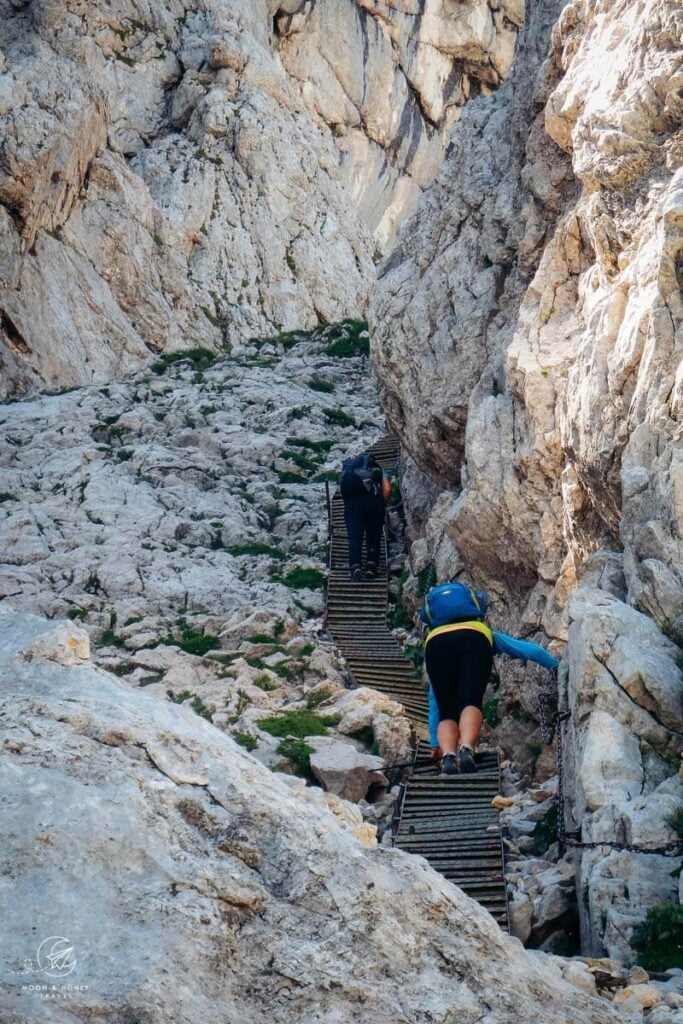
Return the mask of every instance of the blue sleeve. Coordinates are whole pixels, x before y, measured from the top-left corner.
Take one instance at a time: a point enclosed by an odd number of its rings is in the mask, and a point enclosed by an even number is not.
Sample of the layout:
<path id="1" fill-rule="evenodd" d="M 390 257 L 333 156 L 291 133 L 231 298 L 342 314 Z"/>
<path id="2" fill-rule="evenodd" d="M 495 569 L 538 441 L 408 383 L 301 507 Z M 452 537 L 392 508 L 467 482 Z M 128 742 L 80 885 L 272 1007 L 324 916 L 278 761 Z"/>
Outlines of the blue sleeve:
<path id="1" fill-rule="evenodd" d="M 439 722 L 439 713 L 437 704 L 433 689 L 430 682 L 428 689 L 429 710 L 428 715 L 429 739 L 430 746 L 435 749 L 438 745 L 437 730 Z"/>
<path id="2" fill-rule="evenodd" d="M 539 645 L 534 643 L 513 638 L 503 633 L 494 632 L 494 654 L 504 654 L 513 658 L 533 661 L 548 669 L 555 669 L 559 664 L 559 660 L 548 651 Z"/>

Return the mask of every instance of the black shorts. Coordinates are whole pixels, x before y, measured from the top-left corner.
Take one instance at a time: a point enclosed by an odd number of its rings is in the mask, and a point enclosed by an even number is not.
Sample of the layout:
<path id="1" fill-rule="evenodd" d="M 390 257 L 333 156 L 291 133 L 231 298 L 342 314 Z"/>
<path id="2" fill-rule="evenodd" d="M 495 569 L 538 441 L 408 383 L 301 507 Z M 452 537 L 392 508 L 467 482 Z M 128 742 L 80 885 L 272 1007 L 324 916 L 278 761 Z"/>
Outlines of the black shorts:
<path id="1" fill-rule="evenodd" d="M 475 629 L 461 629 L 439 634 L 428 641 L 425 648 L 425 665 L 434 693 L 439 710 L 439 720 L 450 719 L 458 720 L 465 707 L 473 706 L 481 710 L 485 691 L 489 681 L 493 657 L 492 645 L 484 634 Z"/>

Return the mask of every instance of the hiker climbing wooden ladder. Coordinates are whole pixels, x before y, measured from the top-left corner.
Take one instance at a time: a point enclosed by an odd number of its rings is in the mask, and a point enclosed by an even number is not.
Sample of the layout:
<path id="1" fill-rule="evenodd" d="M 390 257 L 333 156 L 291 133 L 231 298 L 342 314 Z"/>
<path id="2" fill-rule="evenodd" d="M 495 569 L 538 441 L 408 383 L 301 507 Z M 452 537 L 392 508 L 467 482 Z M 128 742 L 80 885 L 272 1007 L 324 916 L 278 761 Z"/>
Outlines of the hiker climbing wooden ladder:
<path id="1" fill-rule="evenodd" d="M 432 866 L 488 909 L 501 926 L 508 927 L 502 839 L 496 811 L 491 807 L 491 800 L 500 790 L 500 772 L 496 753 L 479 754 L 477 774 L 439 777 L 431 761 L 426 741 L 427 699 L 424 685 L 387 626 L 388 592 L 386 536 L 383 540 L 378 579 L 354 584 L 348 574 L 348 548 L 342 496 L 337 492 L 329 500 L 331 545 L 326 612 L 326 626 L 346 660 L 354 685 L 372 687 L 402 704 L 413 721 L 418 739 L 415 766 L 408 780 L 393 843 L 404 851 L 424 856 Z M 400 454 L 398 439 L 389 434 L 370 448 L 380 465 L 389 471 L 398 467 Z"/>

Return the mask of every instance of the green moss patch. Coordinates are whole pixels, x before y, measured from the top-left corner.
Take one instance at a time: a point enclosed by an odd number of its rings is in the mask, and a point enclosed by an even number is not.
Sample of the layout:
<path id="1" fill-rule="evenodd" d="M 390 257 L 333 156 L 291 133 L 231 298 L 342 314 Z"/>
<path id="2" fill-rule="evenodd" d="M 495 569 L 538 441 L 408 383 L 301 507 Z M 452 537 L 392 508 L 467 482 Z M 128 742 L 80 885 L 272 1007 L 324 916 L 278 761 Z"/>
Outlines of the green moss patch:
<path id="1" fill-rule="evenodd" d="M 331 440 L 313 440 L 305 437 L 289 436 L 285 439 L 288 447 L 300 447 L 314 452 L 326 454 L 333 446 L 334 442 Z"/>
<path id="2" fill-rule="evenodd" d="M 658 972 L 673 968 L 683 969 L 683 906 L 663 904 L 649 910 L 644 920 L 635 928 L 631 941 L 633 948 L 638 951 L 637 962 L 647 970 Z"/>
<path id="3" fill-rule="evenodd" d="M 323 588 L 325 580 L 325 576 L 323 572 L 317 569 L 312 568 L 296 567 L 283 576 L 276 573 L 271 573 L 271 578 L 282 583 L 292 589 L 309 589 L 314 590 Z"/>
<path id="4" fill-rule="evenodd" d="M 279 688 L 277 683 L 274 682 L 264 671 L 255 676 L 253 683 L 256 686 L 266 692 L 271 692 Z"/>
<path id="5" fill-rule="evenodd" d="M 335 385 L 330 381 L 322 378 L 316 375 L 315 375 L 309 379 L 308 386 L 313 390 L 320 393 L 325 393 L 329 394 L 335 392 Z"/>
<path id="6" fill-rule="evenodd" d="M 288 759 L 292 765 L 296 774 L 312 781 L 313 777 L 310 764 L 310 756 L 313 752 L 313 748 L 308 745 L 303 739 L 295 739 L 289 738 L 281 741 L 276 748 L 277 753 Z"/>
<path id="7" fill-rule="evenodd" d="M 287 557 L 280 549 L 269 544 L 257 541 L 253 541 L 240 544 L 225 546 L 224 550 L 229 554 L 235 557 L 248 556 L 260 556 L 265 555 L 279 560 L 283 560 Z"/>
<path id="8" fill-rule="evenodd" d="M 340 716 L 321 715 L 309 708 L 280 713 L 257 721 L 259 728 L 273 736 L 286 738 L 291 737 L 303 739 L 308 736 L 319 735 L 327 735 L 329 727 L 338 724 Z"/>
<path id="9" fill-rule="evenodd" d="M 196 630 L 185 621 L 182 617 L 178 622 L 180 636 L 169 636 L 162 639 L 160 643 L 170 646 L 176 646 L 190 654 L 201 656 L 220 646 L 220 640 L 216 635 Z"/>
<path id="10" fill-rule="evenodd" d="M 356 423 L 353 417 L 349 415 L 339 408 L 325 408 L 322 410 L 325 418 L 330 424 L 342 427 L 355 427 Z"/>
<path id="11" fill-rule="evenodd" d="M 346 319 L 333 326 L 332 339 L 326 347 L 327 355 L 338 358 L 348 358 L 369 355 L 369 339 L 367 335 L 368 325 L 364 320 Z"/>
<path id="12" fill-rule="evenodd" d="M 536 856 L 540 856 L 547 851 L 550 846 L 557 840 L 558 818 L 558 807 L 557 803 L 553 803 L 546 811 L 541 819 L 537 822 L 532 836 L 533 844 L 533 852 Z"/>
<path id="13" fill-rule="evenodd" d="M 212 714 L 198 695 L 187 689 L 176 694 L 169 693 L 169 698 L 173 703 L 182 704 L 189 701 L 190 705 L 197 715 L 211 721 L 212 719 Z"/>
<path id="14" fill-rule="evenodd" d="M 216 354 L 208 349 L 199 347 L 179 352 L 162 354 L 158 360 L 151 367 L 152 372 L 159 375 L 165 372 L 172 366 L 179 363 L 187 363 L 196 371 L 202 371 L 210 367 L 216 360 Z"/>
<path id="15" fill-rule="evenodd" d="M 258 742 L 255 737 L 247 733 L 238 731 L 234 731 L 230 733 L 234 741 L 251 753 L 257 746 Z"/>
<path id="16" fill-rule="evenodd" d="M 501 701 L 501 697 L 494 697 L 492 700 L 485 702 L 483 706 L 483 716 L 485 721 L 491 728 L 495 728 L 499 723 L 499 706 Z"/>

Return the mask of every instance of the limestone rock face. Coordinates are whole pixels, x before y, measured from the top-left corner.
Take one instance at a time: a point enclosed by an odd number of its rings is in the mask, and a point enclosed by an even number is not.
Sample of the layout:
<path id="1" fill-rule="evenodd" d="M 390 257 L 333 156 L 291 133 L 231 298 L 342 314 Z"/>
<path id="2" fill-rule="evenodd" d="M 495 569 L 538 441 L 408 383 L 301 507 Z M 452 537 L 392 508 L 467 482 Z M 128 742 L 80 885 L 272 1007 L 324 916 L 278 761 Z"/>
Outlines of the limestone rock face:
<path id="1" fill-rule="evenodd" d="M 414 547 L 414 573 L 433 562 L 440 580 L 462 570 L 492 592 L 495 625 L 553 641 L 558 654 L 569 640 L 567 697 L 572 715 L 564 750 L 573 761 L 567 795 L 584 838 L 658 846 L 676 839 L 666 820 L 677 797 L 672 776 L 682 740 L 680 653 L 670 639 L 683 644 L 682 364 L 683 342 L 682 12 L 677 0 L 541 0 L 530 7 L 511 74 L 495 95 L 472 100 L 455 127 L 445 165 L 400 233 L 396 248 L 382 267 L 370 314 L 374 358 L 384 406 L 410 457 L 403 488 L 419 540 Z M 588 947 L 626 957 L 632 926 L 655 903 L 676 898 L 670 859 L 606 850 L 584 854 L 580 870 L 583 937 Z M 503 667 L 503 691 L 532 718 L 533 674 Z M 529 907 L 517 907 L 520 934 L 530 929 Z M 579 583 L 575 605 L 568 600 Z"/>
<path id="2" fill-rule="evenodd" d="M 352 802 L 357 802 L 365 798 L 372 786 L 387 787 L 388 781 L 382 772 L 385 763 L 382 758 L 358 750 L 350 744 L 331 737 L 311 737 L 309 742 L 315 752 L 310 757 L 311 770 L 313 774 L 328 792 Z"/>
<path id="3" fill-rule="evenodd" d="M 174 0 L 159 12 L 140 0 L 118 0 L 105 9 L 71 0 L 47 0 L 27 6 L 3 0 L 0 36 L 0 348 L 3 394 L 33 385 L 67 386 L 126 374 L 152 353 L 206 344 L 214 348 L 283 328 L 308 327 L 363 313 L 373 278 L 377 240 L 385 240 L 439 167 L 450 124 L 469 95 L 498 83 L 510 67 L 523 1 L 467 0 L 454 18 L 451 2 L 441 1 L 429 17 L 364 0 L 312 0 L 294 5 L 276 0 L 209 0 L 201 8 Z"/>
<path id="4" fill-rule="evenodd" d="M 26 661 L 15 654 L 25 645 L 16 617 L 10 616 L 14 643 L 6 643 L 5 614 L 0 617 L 0 691 L 4 726 L 0 795 L 5 833 L 2 876 L 13 891 L 3 916 L 2 1019 L 24 1024 L 40 1019 L 61 1024 L 93 1016 L 186 1024 L 197 1021 L 302 1022 L 318 1017 L 342 1021 L 420 1019 L 432 1024 L 451 1016 L 508 1024 L 530 1015 L 569 1024 L 609 1024 L 620 1019 L 610 1006 L 564 983 L 555 967 L 525 953 L 516 941 L 505 937 L 485 911 L 417 858 L 359 841 L 355 815 L 335 814 L 321 794 L 271 773 L 215 728 L 186 709 L 167 704 L 92 667 Z M 74 953 L 68 992 L 58 979 L 49 1001 L 30 989 L 46 979 L 37 948 L 49 936 L 64 936 Z M 39 905 L 39 930 L 25 928 Z M 28 814 L 26 793 L 35 794 Z"/>
<path id="5" fill-rule="evenodd" d="M 341 718 L 336 728 L 340 734 L 352 736 L 362 733 L 370 734 L 377 746 L 378 753 L 387 765 L 406 763 L 412 759 L 412 732 L 409 719 L 405 716 L 403 706 L 376 691 L 366 687 L 360 687 L 335 698 L 333 702 L 325 702 L 324 713 Z"/>
<path id="6" fill-rule="evenodd" d="M 381 242 L 390 240 L 397 224 L 438 172 L 450 128 L 469 97 L 498 84 L 508 74 L 514 54 L 517 32 L 524 19 L 524 0 L 493 4 L 490 0 L 467 0 L 466 4 L 438 0 L 425 11 L 413 4 L 394 5 L 383 0 L 308 0 L 276 18 L 276 27 L 281 37 L 276 51 L 290 75 L 298 82 L 306 108 L 332 130 L 342 156 L 342 179 L 362 217 Z"/>
<path id="7" fill-rule="evenodd" d="M 657 850 L 676 842 L 677 835 L 670 820 L 682 803 L 683 795 L 678 774 L 671 774 L 681 750 L 683 737 L 683 674 L 676 660 L 679 655 L 676 645 L 662 636 L 653 620 L 603 591 L 580 586 L 571 598 L 567 677 L 564 699 L 571 714 L 564 731 L 566 812 L 570 827 L 578 827 L 583 841 L 624 844 Z M 629 940 L 634 926 L 652 906 L 677 899 L 678 883 L 671 875 L 674 857 L 617 850 L 607 847 L 581 851 L 578 880 L 582 933 L 587 952 L 629 959 Z"/>
<path id="8" fill-rule="evenodd" d="M 299 98 L 270 49 L 266 0 L 246 5 L 217 0 L 199 9 L 174 2 L 160 13 L 135 0 L 123 0 L 101 12 L 98 7 L 51 0 L 28 8 L 5 4 L 1 42 L 6 61 L 0 100 L 0 202 L 1 330 L 4 387 L 35 382 L 62 386 L 126 373 L 152 352 L 204 344 L 214 347 L 275 328 L 308 326 L 362 310 L 372 269 L 370 238 L 339 185 L 337 150 L 330 135 L 301 114 Z"/>
<path id="9" fill-rule="evenodd" d="M 496 95 L 472 101 L 454 131 L 451 150 L 435 184 L 427 191 L 383 268 L 371 313 L 374 356 L 387 413 L 413 459 L 432 480 L 455 495 L 432 530 L 448 536 L 466 567 L 511 606 L 554 635 L 565 636 L 562 610 L 581 563 L 598 546 L 623 546 L 629 600 L 662 622 L 675 623 L 683 611 L 680 424 L 682 321 L 680 254 L 683 239 L 680 117 L 681 11 L 675 0 L 640 3 L 587 0 L 566 4 L 544 0 L 531 8 L 512 74 Z"/>

